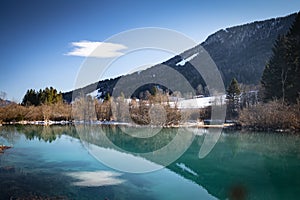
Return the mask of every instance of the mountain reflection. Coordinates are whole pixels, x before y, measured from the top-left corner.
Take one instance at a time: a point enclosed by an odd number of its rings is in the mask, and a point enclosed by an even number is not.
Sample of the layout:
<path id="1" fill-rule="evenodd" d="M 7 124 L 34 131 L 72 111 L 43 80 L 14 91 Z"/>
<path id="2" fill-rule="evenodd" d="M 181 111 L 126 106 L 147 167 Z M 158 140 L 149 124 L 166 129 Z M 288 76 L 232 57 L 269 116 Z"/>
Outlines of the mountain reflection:
<path id="1" fill-rule="evenodd" d="M 133 166 L 135 161 L 133 158 L 138 158 L 138 161 L 144 160 L 158 166 L 165 166 L 170 170 L 183 177 L 203 187 L 211 194 L 220 199 L 234 199 L 238 197 L 241 199 L 297 199 L 300 195 L 300 175 L 299 170 L 300 164 L 300 136 L 291 134 L 257 133 L 250 132 L 244 133 L 239 132 L 223 133 L 217 143 L 209 154 L 200 160 L 199 155 L 199 151 L 207 134 L 212 134 L 214 130 L 206 129 L 199 129 L 181 130 L 173 128 L 169 128 L 158 130 L 154 128 L 143 129 L 130 127 L 108 126 L 69 126 L 4 126 L 0 127 L 0 139 L 12 144 L 23 134 L 29 140 L 36 139 L 51 142 L 63 135 L 67 135 L 76 138 L 80 138 L 82 143 L 93 153 L 93 150 L 100 149 L 103 154 L 116 162 L 132 162 Z M 172 141 L 175 147 L 167 147 Z M 138 137 L 139 131 L 144 137 Z M 173 156 L 178 153 L 180 156 Z M 164 153 L 160 152 L 163 148 Z M 176 149 L 182 149 L 177 152 Z"/>
<path id="2" fill-rule="evenodd" d="M 156 166 L 151 171 L 150 162 L 148 166 L 143 165 L 146 163 L 141 164 L 141 159 L 133 159 L 131 164 L 133 171 L 128 167 L 128 163 L 123 159 L 129 159 L 133 156 L 137 158 L 142 158 L 159 165 L 163 168 L 176 160 L 188 149 L 194 139 L 194 135 L 193 133 L 180 128 L 167 128 L 161 129 L 149 127 L 128 127 L 124 129 L 124 127 L 114 126 L 109 127 L 109 126 L 99 128 L 94 126 L 77 126 L 76 129 L 77 130 L 81 140 L 89 151 L 95 157 L 100 161 L 105 163 L 111 167 L 123 171 L 135 173 L 142 173 L 157 170 Z M 110 158 L 103 154 L 103 149 L 95 149 L 95 145 L 104 148 L 115 150 L 116 156 L 126 156 L 126 158 L 123 157 L 119 162 Z M 141 132 L 142 137 L 137 137 L 138 132 Z M 140 169 L 135 168 L 140 164 Z M 124 154 L 117 154 L 118 151 Z M 130 135 L 134 131 L 134 136 Z M 148 139 L 144 137 L 148 135 Z M 110 151 L 111 155 L 114 152 Z"/>

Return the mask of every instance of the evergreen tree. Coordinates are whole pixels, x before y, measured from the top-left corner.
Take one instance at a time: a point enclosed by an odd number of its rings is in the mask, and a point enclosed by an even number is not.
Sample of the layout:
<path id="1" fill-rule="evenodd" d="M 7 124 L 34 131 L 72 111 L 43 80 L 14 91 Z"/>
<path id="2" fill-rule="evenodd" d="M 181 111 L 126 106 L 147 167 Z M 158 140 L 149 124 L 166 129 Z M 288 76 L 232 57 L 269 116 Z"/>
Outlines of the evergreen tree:
<path id="1" fill-rule="evenodd" d="M 40 89 L 37 93 L 36 91 L 32 89 L 28 90 L 27 91 L 23 98 L 22 105 L 23 105 L 27 106 L 32 105 L 36 106 L 44 104 L 52 104 L 59 103 L 63 102 L 62 95 L 62 93 L 57 93 L 57 90 L 51 87 L 49 88 L 47 87 L 43 90 Z"/>
<path id="2" fill-rule="evenodd" d="M 237 117 L 238 113 L 239 104 L 239 100 L 241 92 L 239 86 L 239 85 L 236 79 L 234 77 L 231 81 L 231 82 L 227 89 L 227 96 L 226 96 L 228 104 L 227 109 L 228 116 L 229 118 L 233 118 Z"/>
<path id="3" fill-rule="evenodd" d="M 298 97 L 300 92 L 300 14 L 299 12 L 294 23 L 287 34 L 278 38 L 274 46 L 273 50 L 273 54 L 265 68 L 261 81 L 263 88 L 264 97 L 264 101 L 268 101 L 274 99 L 281 99 L 289 103 L 296 103 Z"/>
<path id="4" fill-rule="evenodd" d="M 28 106 L 32 105 L 37 106 L 39 103 L 38 95 L 35 90 L 31 89 L 29 90 L 27 90 L 26 94 L 24 96 L 22 101 L 22 105 Z"/>

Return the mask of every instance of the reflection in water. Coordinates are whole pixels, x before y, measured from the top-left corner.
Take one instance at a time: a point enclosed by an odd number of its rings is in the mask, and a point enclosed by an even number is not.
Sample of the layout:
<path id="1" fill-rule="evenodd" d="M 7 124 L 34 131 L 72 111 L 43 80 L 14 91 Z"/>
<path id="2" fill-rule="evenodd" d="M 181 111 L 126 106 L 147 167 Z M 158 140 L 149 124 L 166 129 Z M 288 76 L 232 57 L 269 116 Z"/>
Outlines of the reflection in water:
<path id="1" fill-rule="evenodd" d="M 125 133 L 118 127 L 105 127 L 85 126 L 76 126 L 79 135 L 81 140 L 92 155 L 100 161 L 104 163 L 108 166 L 119 171 L 135 173 L 142 173 L 154 171 L 162 168 L 170 164 L 179 158 L 190 146 L 195 136 L 193 133 L 181 128 L 172 128 L 162 129 L 156 134 L 148 138 L 144 138 L 132 137 Z M 115 153 L 122 152 L 122 154 L 108 156 L 94 146 L 94 145 L 106 148 L 116 150 Z M 142 127 L 135 128 L 135 132 L 142 131 L 144 136 L 147 129 L 151 133 L 153 132 L 150 127 L 146 129 Z M 126 158 L 130 158 L 130 162 L 127 162 L 124 158 L 125 154 L 123 153 L 130 154 Z M 122 155 L 123 159 L 112 159 L 112 157 L 116 157 Z M 148 162 L 142 162 L 145 158 Z M 132 159 L 132 154 L 136 159 Z M 153 165 L 152 163 L 156 163 L 158 165 Z M 142 158 L 144 159 L 137 159 Z"/>
<path id="2" fill-rule="evenodd" d="M 294 199 L 300 195 L 299 186 L 300 188 L 300 173 L 298 169 L 300 168 L 300 138 L 298 135 L 263 133 L 241 133 L 235 132 L 227 133 L 223 133 L 220 139 L 211 152 L 205 158 L 199 159 L 199 151 L 205 139 L 213 138 L 214 129 L 207 129 L 205 132 L 200 129 L 193 130 L 197 135 L 188 149 L 183 155 L 167 167 L 178 174 L 206 188 L 208 192 L 221 199 L 225 199 L 230 197 L 233 199 Z M 85 130 L 84 133 L 93 133 L 83 137 L 85 141 L 101 147 L 113 149 L 117 152 L 125 152 L 130 155 L 141 157 L 161 165 L 166 164 L 159 159 L 147 156 L 145 153 L 163 148 L 172 141 L 177 133 L 175 129 L 164 129 L 157 134 L 149 138 L 144 138 L 130 137 L 117 128 L 104 127 L 101 132 L 94 130 Z M 173 149 L 171 149 L 162 157 L 162 160 L 169 155 L 172 155 Z M 119 154 L 114 154 L 109 157 L 121 158 Z M 117 161 L 113 159 L 117 164 L 125 160 L 121 159 Z M 185 143 L 177 143 L 178 148 Z M 213 135 L 210 137 L 205 137 L 207 133 Z M 129 163 L 135 163 L 131 159 Z M 129 168 L 135 168 L 128 164 Z M 186 132 L 186 134 L 190 133 L 191 131 Z M 101 156 L 99 160 L 103 160 Z M 110 141 L 113 145 L 109 144 Z"/>
<path id="3" fill-rule="evenodd" d="M 68 135 L 73 137 L 78 138 L 75 127 L 70 125 L 61 125 L 47 126 L 27 125 L 18 125 L 14 126 L 1 126 L 0 129 L 0 135 L 2 139 L 11 144 L 13 144 L 15 140 L 16 142 L 20 136 L 20 134 L 24 134 L 26 138 L 26 139 L 31 140 L 37 139 L 42 140 L 46 142 L 52 142 L 62 135 Z"/>
<path id="4" fill-rule="evenodd" d="M 199 160 L 195 159 L 199 149 L 199 144 L 201 144 L 204 138 L 200 136 L 194 142 L 188 150 L 182 157 L 178 159 L 177 163 L 183 163 L 200 176 L 195 176 L 179 168 L 176 164 L 172 164 L 167 167 L 176 172 L 206 188 L 208 192 L 221 199 L 225 199 L 229 197 L 232 199 L 298 199 L 300 192 L 298 189 L 300 186 L 300 148 L 300 137 L 297 135 L 293 135 L 254 133 L 235 133 L 226 134 L 224 132 L 217 144 L 211 153 L 203 159 Z"/>
<path id="5" fill-rule="evenodd" d="M 99 147 L 98 145 L 88 144 L 84 145 L 89 148 L 89 152 L 93 152 L 92 153 L 96 159 L 110 167 L 117 170 L 120 169 L 124 172 L 132 172 L 136 173 L 141 172 L 141 170 L 148 172 L 154 170 L 158 170 L 162 168 L 162 166 L 145 158 L 132 154 L 119 151 L 115 149 Z"/>
<path id="6" fill-rule="evenodd" d="M 182 169 L 182 170 L 187 172 L 195 176 L 198 176 L 198 174 L 188 167 L 183 163 L 176 163 L 176 165 Z"/>
<path id="7" fill-rule="evenodd" d="M 95 171 L 91 172 L 85 171 L 81 171 L 79 172 L 75 172 L 67 173 L 67 176 L 70 176 L 77 180 L 77 181 L 73 183 L 76 186 L 95 187 L 106 186 L 113 185 L 117 185 L 121 184 L 126 181 L 124 180 L 119 178 L 122 174 L 114 172 L 108 171 Z"/>
<path id="8" fill-rule="evenodd" d="M 8 199 L 16 194 L 27 195 L 32 191 L 43 196 L 53 195 L 65 196 L 70 199 L 78 198 L 101 199 L 199 199 L 214 198 L 201 190 L 202 186 L 212 195 L 220 199 L 298 199 L 300 195 L 300 136 L 288 134 L 246 133 L 235 132 L 223 133 L 212 151 L 204 159 L 199 159 L 198 155 L 206 134 L 210 134 L 212 130 L 195 129 L 186 133 L 193 132 L 193 136 L 187 135 L 191 144 L 183 155 L 167 166 L 167 170 L 160 170 L 154 173 L 138 174 L 118 173 L 89 158 L 77 139 L 76 131 L 79 127 L 65 126 L 42 127 L 36 126 L 2 126 L 0 130 L 0 142 L 6 144 L 14 144 L 14 148 L 1 155 L 0 170 L 0 188 L 7 188 L 0 192 L 0 199 Z M 176 137 L 177 129 L 164 129 L 148 138 L 131 137 L 130 135 L 122 133 L 118 126 L 101 126 L 86 127 L 82 126 L 80 137 L 88 148 L 99 151 L 113 161 L 123 161 L 128 163 L 130 157 L 137 160 L 147 162 L 160 167 L 163 162 L 153 159 L 149 154 L 163 148 Z M 174 172 L 184 178 L 180 179 L 169 171 Z M 180 148 L 182 144 L 178 141 L 176 145 Z M 77 142 L 70 142 L 72 138 Z M 197 198 L 196 194 L 204 198 Z M 186 132 L 182 131 L 182 137 Z M 162 158 L 169 156 L 165 154 Z"/>
<path id="9" fill-rule="evenodd" d="M 36 130 L 32 127 L 16 127 L 10 126 L 0 130 L 0 138 L 4 140 L 2 136 L 9 130 L 15 133 L 16 138 L 11 138 L 14 144 L 14 148 L 8 151 L 5 155 L 1 156 L 0 171 L 0 199 L 98 199 L 119 199 L 138 200 L 143 199 L 147 200 L 156 199 L 192 199 L 195 197 L 202 199 L 214 199 L 206 190 L 166 169 L 153 173 L 149 173 L 137 175 L 125 173 L 121 175 L 113 170 L 102 165 L 90 156 L 80 143 L 78 139 L 66 135 L 73 135 L 73 129 L 69 127 L 49 127 L 62 130 L 57 132 L 56 139 L 50 143 L 47 135 L 39 133 L 40 127 Z M 178 188 L 184 189 L 179 193 L 176 192 Z M 113 157 L 112 159 L 120 159 L 120 157 Z M 53 131 L 49 131 L 48 134 L 52 135 Z M 96 146 L 99 148 L 106 149 L 108 148 Z M 36 135 L 31 133 L 37 133 Z"/>

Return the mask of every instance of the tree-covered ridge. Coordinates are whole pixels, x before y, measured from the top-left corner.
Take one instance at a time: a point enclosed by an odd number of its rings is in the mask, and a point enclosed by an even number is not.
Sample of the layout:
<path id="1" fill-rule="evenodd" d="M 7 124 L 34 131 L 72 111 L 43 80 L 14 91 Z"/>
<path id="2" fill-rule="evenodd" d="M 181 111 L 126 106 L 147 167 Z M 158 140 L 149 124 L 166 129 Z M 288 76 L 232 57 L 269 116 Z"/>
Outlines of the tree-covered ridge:
<path id="1" fill-rule="evenodd" d="M 291 103 L 295 103 L 299 97 L 300 93 L 300 14 L 299 12 L 296 18 L 288 33 L 284 35 L 278 37 L 273 49 L 273 54 L 271 58 L 265 68 L 262 78 L 261 82 L 263 87 L 264 99 L 265 101 L 269 101 L 275 99 L 281 99 L 286 102 Z"/>
<path id="2" fill-rule="evenodd" d="M 236 78 L 239 83 L 248 84 L 258 84 L 266 64 L 272 54 L 272 47 L 278 36 L 286 33 L 289 29 L 295 18 L 295 14 L 284 17 L 270 19 L 268 20 L 255 22 L 239 26 L 233 27 L 218 31 L 218 32 L 208 37 L 208 38 L 205 42 L 201 44 L 208 52 L 218 67 L 222 75 L 224 83 L 227 87 L 229 85 L 232 78 Z"/>
<path id="3" fill-rule="evenodd" d="M 239 83 L 248 84 L 258 84 L 260 80 L 265 66 L 272 54 L 272 47 L 278 36 L 284 34 L 288 31 L 296 16 L 296 14 L 292 14 L 288 16 L 261 21 L 260 21 L 234 27 L 223 29 L 209 36 L 203 43 L 180 54 L 160 64 L 139 72 L 140 76 L 146 77 L 150 75 L 163 73 L 161 69 L 164 64 L 177 71 L 186 78 L 191 86 L 195 89 L 200 85 L 205 89 L 206 85 L 202 77 L 190 62 L 186 62 L 182 65 L 178 63 L 192 57 L 193 59 L 197 60 L 200 55 L 203 48 L 208 52 L 216 64 L 222 76 L 225 86 L 228 87 L 232 78 L 236 78 Z M 100 94 L 104 96 L 108 93 L 112 94 L 113 89 L 120 78 L 130 80 L 135 80 L 137 73 L 133 73 L 128 75 L 112 79 L 97 82 L 76 90 L 64 93 L 63 97 L 66 102 L 71 102 L 72 98 L 80 96 L 81 93 L 87 94 L 99 89 Z M 150 91 L 153 87 L 158 85 L 153 84 L 149 84 L 136 90 L 133 96 L 139 98 L 139 94 L 147 90 Z M 161 89 L 164 86 L 160 85 Z"/>
<path id="4" fill-rule="evenodd" d="M 36 106 L 44 104 L 53 104 L 62 102 L 63 98 L 62 99 L 62 94 L 60 91 L 58 94 L 57 90 L 52 87 L 48 88 L 47 86 L 44 90 L 35 91 L 34 89 L 30 89 L 28 90 L 23 98 L 22 105 L 24 105 L 28 106 L 32 105 Z"/>

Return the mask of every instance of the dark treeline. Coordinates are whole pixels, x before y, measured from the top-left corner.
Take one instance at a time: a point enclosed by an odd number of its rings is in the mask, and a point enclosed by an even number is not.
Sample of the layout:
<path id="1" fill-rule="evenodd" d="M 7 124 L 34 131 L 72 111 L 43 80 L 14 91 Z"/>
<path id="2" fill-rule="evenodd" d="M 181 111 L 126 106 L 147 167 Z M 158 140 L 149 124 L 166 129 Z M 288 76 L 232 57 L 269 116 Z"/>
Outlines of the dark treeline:
<path id="1" fill-rule="evenodd" d="M 261 102 L 253 106 L 240 110 L 239 119 L 242 125 L 250 128 L 262 130 L 270 130 L 278 129 L 300 131 L 300 52 L 300 13 L 298 13 L 296 18 L 288 33 L 278 37 L 273 49 L 273 54 L 265 68 L 261 81 L 261 87 L 260 91 L 261 97 Z"/>
<path id="2" fill-rule="evenodd" d="M 263 87 L 264 99 L 265 102 L 275 99 L 280 99 L 285 102 L 289 104 L 296 104 L 300 94 L 300 14 L 298 14 L 294 23 L 287 34 L 279 37 L 276 42 L 273 49 L 273 55 L 269 61 L 264 71 L 261 82 Z"/>
<path id="3" fill-rule="evenodd" d="M 59 103 L 63 101 L 62 94 L 60 91 L 58 94 L 57 90 L 52 87 L 49 88 L 47 87 L 43 90 L 36 91 L 32 89 L 27 90 L 22 102 L 22 105 L 28 106 L 32 105 L 36 106 L 44 104 L 52 104 Z"/>

